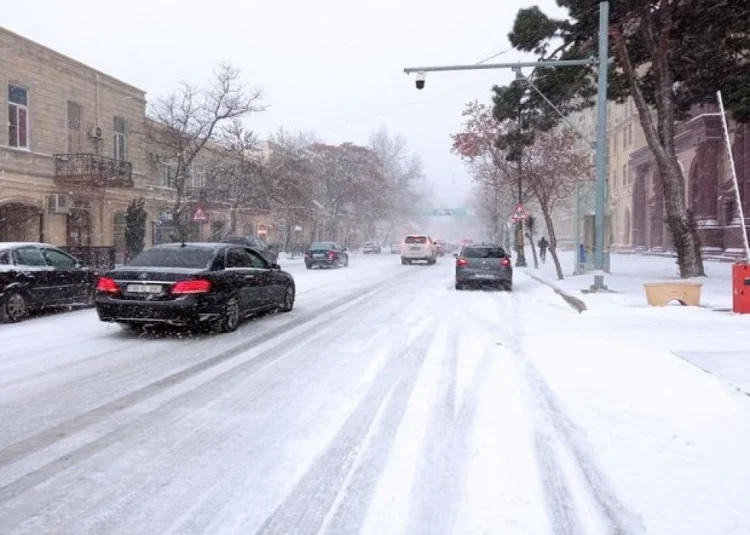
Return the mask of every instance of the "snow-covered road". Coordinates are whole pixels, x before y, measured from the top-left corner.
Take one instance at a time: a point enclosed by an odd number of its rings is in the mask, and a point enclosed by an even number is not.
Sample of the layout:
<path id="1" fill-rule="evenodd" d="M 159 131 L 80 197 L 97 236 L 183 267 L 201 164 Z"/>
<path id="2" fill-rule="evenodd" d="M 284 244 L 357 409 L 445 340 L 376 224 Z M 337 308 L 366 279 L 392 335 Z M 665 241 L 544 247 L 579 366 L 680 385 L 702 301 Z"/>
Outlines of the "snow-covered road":
<path id="1" fill-rule="evenodd" d="M 270 533 L 403 534 L 544 533 L 750 533 L 750 460 L 750 399 L 664 350 L 650 351 L 645 336 L 572 311 L 552 290 L 517 272 L 514 293 L 453 290 L 452 258 L 433 266 L 401 266 L 397 256 L 353 257 L 350 269 L 308 272 L 297 262 L 288 267 L 298 282 L 295 312 L 246 321 L 236 333 L 220 336 L 134 335 L 98 321 L 92 309 L 37 318 L 15 325 L 0 325 L 0 533 L 14 533 Z"/>

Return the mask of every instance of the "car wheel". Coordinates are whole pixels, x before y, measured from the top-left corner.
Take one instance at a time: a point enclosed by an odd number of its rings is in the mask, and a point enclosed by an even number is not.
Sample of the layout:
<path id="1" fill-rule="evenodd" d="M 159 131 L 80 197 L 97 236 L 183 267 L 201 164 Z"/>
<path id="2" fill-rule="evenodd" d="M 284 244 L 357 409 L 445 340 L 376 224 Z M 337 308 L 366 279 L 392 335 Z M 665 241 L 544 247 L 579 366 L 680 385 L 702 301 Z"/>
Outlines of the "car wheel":
<path id="1" fill-rule="evenodd" d="M 460 291 L 464 289 L 464 285 L 462 283 L 456 282 L 455 285 L 455 290 Z"/>
<path id="2" fill-rule="evenodd" d="M 29 314 L 29 306 L 26 298 L 22 293 L 12 290 L 7 292 L 6 293 L 5 298 L 2 304 L 0 304 L 0 321 L 11 323 L 22 321 Z"/>
<path id="3" fill-rule="evenodd" d="M 345 260 L 344 267 L 349 267 L 349 257 L 347 256 Z"/>
<path id="4" fill-rule="evenodd" d="M 285 288 L 284 295 L 280 309 L 284 313 L 292 311 L 294 305 L 295 299 L 295 288 L 290 284 Z"/>
<path id="5" fill-rule="evenodd" d="M 221 317 L 216 322 L 214 326 L 215 332 L 222 333 L 229 333 L 235 331 L 239 325 L 240 317 L 240 311 L 238 299 L 233 296 L 226 301 Z"/>
<path id="6" fill-rule="evenodd" d="M 312 269 L 312 265 L 308 264 L 306 264 L 306 269 L 310 270 Z"/>
<path id="7" fill-rule="evenodd" d="M 507 283 L 505 286 L 505 290 L 509 292 L 513 292 L 512 291 L 513 286 L 512 283 Z"/>

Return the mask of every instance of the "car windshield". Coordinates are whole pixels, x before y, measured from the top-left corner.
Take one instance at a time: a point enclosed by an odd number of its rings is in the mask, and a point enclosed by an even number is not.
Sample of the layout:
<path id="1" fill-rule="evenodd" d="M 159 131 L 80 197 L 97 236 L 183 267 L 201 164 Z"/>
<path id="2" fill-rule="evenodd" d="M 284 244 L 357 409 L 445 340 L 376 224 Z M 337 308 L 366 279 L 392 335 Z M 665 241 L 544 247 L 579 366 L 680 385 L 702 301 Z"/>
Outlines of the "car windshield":
<path id="1" fill-rule="evenodd" d="M 322 250 L 335 249 L 335 244 L 334 244 L 330 242 L 315 242 L 311 245 L 310 249 L 315 250 Z"/>
<path id="2" fill-rule="evenodd" d="M 464 249 L 462 256 L 466 258 L 504 258 L 506 255 L 504 250 L 500 247 L 469 247 Z"/>
<path id="3" fill-rule="evenodd" d="M 423 236 L 410 236 L 405 238 L 405 243 L 410 244 L 423 244 L 427 243 L 427 238 Z"/>
<path id="4" fill-rule="evenodd" d="M 209 248 L 185 246 L 177 248 L 155 248 L 144 251 L 127 263 L 128 266 L 139 267 L 155 267 L 178 268 L 203 269 L 208 268 L 216 255 L 216 250 Z"/>

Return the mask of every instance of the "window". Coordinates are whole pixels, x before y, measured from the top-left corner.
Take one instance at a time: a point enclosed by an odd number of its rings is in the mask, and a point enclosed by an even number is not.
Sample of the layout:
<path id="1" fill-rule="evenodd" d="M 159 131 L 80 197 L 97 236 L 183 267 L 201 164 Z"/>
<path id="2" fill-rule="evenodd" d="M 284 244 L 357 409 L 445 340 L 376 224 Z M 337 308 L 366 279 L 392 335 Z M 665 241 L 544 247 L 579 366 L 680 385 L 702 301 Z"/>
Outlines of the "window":
<path id="1" fill-rule="evenodd" d="M 20 86 L 8 85 L 8 114 L 9 136 L 9 146 L 19 148 L 29 149 L 29 141 L 28 137 L 29 131 L 28 102 L 28 91 Z"/>
<path id="2" fill-rule="evenodd" d="M 77 261 L 72 257 L 58 250 L 52 249 L 43 249 L 42 252 L 49 266 L 59 269 L 71 269 L 75 268 Z"/>
<path id="3" fill-rule="evenodd" d="M 251 260 L 251 268 L 268 269 L 269 266 L 265 259 L 256 253 L 252 251 L 248 251 L 248 255 L 250 256 Z"/>
<path id="4" fill-rule="evenodd" d="M 171 188 L 175 187 L 175 171 L 174 167 L 170 164 L 166 163 L 161 163 L 160 166 L 159 179 L 160 185 Z"/>
<path id="5" fill-rule="evenodd" d="M 462 256 L 468 258 L 505 258 L 506 254 L 503 248 L 499 247 L 468 247 L 463 250 Z"/>
<path id="6" fill-rule="evenodd" d="M 227 250 L 225 258 L 225 269 L 240 268 L 250 268 L 252 265 L 252 259 L 245 249 L 239 248 L 232 248 Z"/>
<path id="7" fill-rule="evenodd" d="M 127 158 L 126 128 L 126 121 L 119 117 L 114 117 L 114 160 L 125 161 Z"/>
<path id="8" fill-rule="evenodd" d="M 627 148 L 628 139 L 627 132 L 627 128 L 625 128 L 622 133 L 622 148 L 625 149 Z"/>
<path id="9" fill-rule="evenodd" d="M 427 238 L 424 236 L 409 236 L 404 239 L 405 243 L 410 244 L 424 244 L 428 243 Z"/>
<path id="10" fill-rule="evenodd" d="M 7 251 L 0 251 L 0 265 L 8 265 L 11 263 L 10 258 L 9 252 Z"/>
<path id="11" fill-rule="evenodd" d="M 622 167 L 622 183 L 623 185 L 627 185 L 629 181 L 628 178 L 627 167 L 628 166 L 624 165 Z"/>
<path id="12" fill-rule="evenodd" d="M 628 142 L 632 147 L 633 141 L 633 124 L 630 124 L 628 127 Z"/>
<path id="13" fill-rule="evenodd" d="M 38 248 L 34 247 L 22 247 L 15 250 L 16 263 L 25 266 L 45 266 L 47 265 L 45 260 Z"/>
<path id="14" fill-rule="evenodd" d="M 216 250 L 209 248 L 185 246 L 178 247 L 159 247 L 143 251 L 127 264 L 131 266 L 156 267 L 182 268 L 201 269 L 208 269 L 212 264 L 216 254 Z"/>
<path id="15" fill-rule="evenodd" d="M 82 121 L 83 110 L 81 105 L 72 101 L 67 101 L 67 118 L 68 140 L 68 152 L 75 154 L 83 152 L 83 132 Z"/>

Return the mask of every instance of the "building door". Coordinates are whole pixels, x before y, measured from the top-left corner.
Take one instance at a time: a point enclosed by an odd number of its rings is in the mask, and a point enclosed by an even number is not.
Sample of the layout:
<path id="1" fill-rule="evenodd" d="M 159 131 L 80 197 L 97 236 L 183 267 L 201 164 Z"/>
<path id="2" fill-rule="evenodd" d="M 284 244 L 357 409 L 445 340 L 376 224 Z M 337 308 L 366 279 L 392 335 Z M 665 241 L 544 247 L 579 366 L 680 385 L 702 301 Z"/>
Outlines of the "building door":
<path id="1" fill-rule="evenodd" d="M 113 241 L 115 249 L 115 255 L 116 263 L 120 264 L 126 262 L 126 216 L 125 212 L 117 212 L 113 219 Z"/>
<path id="2" fill-rule="evenodd" d="M 92 239 L 92 224 L 90 212 L 84 209 L 75 208 L 69 213 L 67 224 L 67 246 L 71 248 L 90 247 Z"/>

